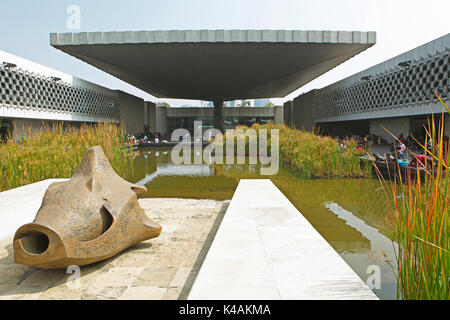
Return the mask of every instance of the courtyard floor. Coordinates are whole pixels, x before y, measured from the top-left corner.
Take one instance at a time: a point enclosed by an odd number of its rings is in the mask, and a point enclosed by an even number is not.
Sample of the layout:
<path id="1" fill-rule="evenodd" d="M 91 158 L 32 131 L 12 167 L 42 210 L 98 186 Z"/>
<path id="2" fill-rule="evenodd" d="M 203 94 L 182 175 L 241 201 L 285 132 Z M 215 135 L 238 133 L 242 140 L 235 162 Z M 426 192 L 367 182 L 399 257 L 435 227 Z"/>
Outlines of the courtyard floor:
<path id="1" fill-rule="evenodd" d="M 162 234 L 157 238 L 142 242 L 107 260 L 81 268 L 80 287 L 75 289 L 68 282 L 72 274 L 67 274 L 65 269 L 46 270 L 14 264 L 13 260 L 12 237 L 0 241 L 0 300 L 77 299 L 93 300 L 98 299 L 134 299 L 167 300 L 186 299 L 230 201 L 171 199 L 142 199 L 138 201 L 149 217 L 163 226 Z"/>

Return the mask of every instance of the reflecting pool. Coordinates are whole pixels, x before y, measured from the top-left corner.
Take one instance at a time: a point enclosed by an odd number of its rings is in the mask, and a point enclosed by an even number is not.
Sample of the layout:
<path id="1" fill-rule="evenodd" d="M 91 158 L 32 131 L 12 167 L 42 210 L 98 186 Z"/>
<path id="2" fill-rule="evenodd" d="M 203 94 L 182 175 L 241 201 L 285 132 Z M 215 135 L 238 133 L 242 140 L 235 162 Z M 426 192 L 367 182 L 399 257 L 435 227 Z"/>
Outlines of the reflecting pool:
<path id="1" fill-rule="evenodd" d="M 396 282 L 394 274 L 396 266 L 393 241 L 391 241 L 393 233 L 390 206 L 387 201 L 385 192 L 378 179 L 351 179 L 307 180 L 297 178 L 286 170 L 282 169 L 275 176 L 260 176 L 258 165 L 174 165 L 171 160 L 170 148 L 140 148 L 129 161 L 128 171 L 125 175 L 126 180 L 147 186 L 148 191 L 143 197 L 160 198 L 183 198 L 224 200 L 231 199 L 240 179 L 244 178 L 257 179 L 270 179 L 365 282 L 371 277 L 370 272 L 379 270 L 381 277 L 380 288 L 373 291 L 382 299 L 396 299 Z"/>

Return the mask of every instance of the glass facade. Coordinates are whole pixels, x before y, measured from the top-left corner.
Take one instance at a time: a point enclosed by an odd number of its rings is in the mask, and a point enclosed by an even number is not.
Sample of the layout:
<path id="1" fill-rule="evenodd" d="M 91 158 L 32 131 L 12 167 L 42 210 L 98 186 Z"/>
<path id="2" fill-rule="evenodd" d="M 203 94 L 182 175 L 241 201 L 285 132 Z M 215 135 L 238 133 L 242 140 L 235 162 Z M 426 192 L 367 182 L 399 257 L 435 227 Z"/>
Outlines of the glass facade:
<path id="1" fill-rule="evenodd" d="M 267 122 L 273 121 L 273 117 L 225 117 L 224 122 L 225 129 L 234 129 L 236 126 L 240 125 L 244 125 L 250 127 L 255 123 L 264 124 L 269 123 Z"/>
<path id="2" fill-rule="evenodd" d="M 194 132 L 194 122 L 199 121 L 203 122 L 202 123 L 202 127 L 203 131 L 205 131 L 211 128 L 213 128 L 213 120 L 212 118 L 192 117 L 168 117 L 167 121 L 168 129 L 169 133 L 171 134 L 174 130 L 179 129 L 187 129 L 193 136 Z"/>
<path id="3" fill-rule="evenodd" d="M 170 134 L 175 130 L 180 128 L 187 129 L 193 136 L 194 130 L 194 122 L 198 121 L 202 121 L 202 127 L 203 131 L 213 128 L 213 118 L 205 117 L 168 117 L 167 121 L 168 126 L 168 130 Z M 249 127 L 253 125 L 254 123 L 265 124 L 271 121 L 273 121 L 273 117 L 224 117 L 224 125 L 225 129 L 233 129 L 239 125 L 245 125 Z"/>

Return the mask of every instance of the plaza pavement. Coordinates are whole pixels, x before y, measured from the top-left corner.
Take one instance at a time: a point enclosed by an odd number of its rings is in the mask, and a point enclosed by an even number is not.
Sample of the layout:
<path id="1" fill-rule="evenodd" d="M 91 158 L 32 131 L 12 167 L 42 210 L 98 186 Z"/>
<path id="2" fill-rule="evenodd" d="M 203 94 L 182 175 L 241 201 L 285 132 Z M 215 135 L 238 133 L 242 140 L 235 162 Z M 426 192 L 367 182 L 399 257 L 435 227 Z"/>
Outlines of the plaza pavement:
<path id="1" fill-rule="evenodd" d="M 68 274 L 65 269 L 53 270 L 38 269 L 13 263 L 12 237 L 0 241 L 0 300 L 20 300 L 84 299 L 88 300 L 103 299 L 173 300 L 178 299 L 186 299 L 230 201 L 171 199 L 142 199 L 138 201 L 150 218 L 164 226 L 161 235 L 157 238 L 142 242 L 107 260 L 81 268 L 80 288 L 74 288 L 75 282 L 67 282 L 73 274 Z"/>

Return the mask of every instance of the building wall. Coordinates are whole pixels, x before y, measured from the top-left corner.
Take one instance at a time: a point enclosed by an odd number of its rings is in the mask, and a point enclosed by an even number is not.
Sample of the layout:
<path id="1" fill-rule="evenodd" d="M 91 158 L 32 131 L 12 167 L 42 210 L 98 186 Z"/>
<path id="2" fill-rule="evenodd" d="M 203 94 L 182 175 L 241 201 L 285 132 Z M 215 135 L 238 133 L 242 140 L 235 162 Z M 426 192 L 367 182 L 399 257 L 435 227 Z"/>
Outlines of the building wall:
<path id="1" fill-rule="evenodd" d="M 450 33 L 444 36 L 353 75 L 317 91 L 314 109 L 314 117 L 317 122 L 329 122 L 368 119 L 427 115 L 441 112 L 442 106 L 433 91 L 437 91 L 444 101 L 450 101 Z"/>
<path id="2" fill-rule="evenodd" d="M 20 118 L 10 119 L 11 123 L 11 127 L 13 138 L 17 141 L 21 140 L 35 134 L 40 131 L 42 131 L 45 126 L 47 126 L 51 129 L 55 125 L 62 125 L 64 131 L 68 126 L 75 127 L 79 127 L 84 123 L 80 122 L 71 122 L 55 120 L 28 119 Z"/>
<path id="3" fill-rule="evenodd" d="M 119 123 L 118 95 L 114 91 L 89 82 L 46 67 L 19 57 L 0 51 L 0 117 L 55 120 L 89 122 L 108 122 Z"/>
<path id="4" fill-rule="evenodd" d="M 156 123 L 155 128 L 156 126 L 156 132 L 159 133 L 164 136 L 168 133 L 167 119 L 168 115 L 168 110 L 170 110 L 171 109 L 163 106 L 159 106 L 157 107 L 156 108 Z"/>
<path id="5" fill-rule="evenodd" d="M 148 131 L 151 133 L 158 133 L 164 135 L 167 133 L 167 107 L 163 106 L 156 106 L 156 103 L 146 101 L 145 105 L 148 112 Z"/>
<path id="6" fill-rule="evenodd" d="M 149 130 L 149 107 L 147 102 L 144 102 L 144 116 L 143 120 L 144 124 L 144 132 L 148 132 Z"/>
<path id="7" fill-rule="evenodd" d="M 12 119 L 12 130 L 13 136 L 16 141 L 21 140 L 42 130 L 42 124 L 44 123 L 52 127 L 56 121 L 49 120 L 27 119 Z"/>
<path id="8" fill-rule="evenodd" d="M 126 125 L 128 133 L 136 133 L 143 132 L 145 128 L 150 126 L 150 117 L 148 107 L 144 107 L 144 100 L 121 91 L 115 91 L 38 64 L 28 60 L 0 51 L 0 118 L 13 119 L 17 127 L 30 127 L 34 131 L 40 130 L 43 119 L 48 123 L 60 122 L 69 123 L 73 126 L 77 126 L 85 122 L 91 123 L 106 122 L 117 123 L 122 122 Z M 16 137 L 21 138 L 21 130 L 16 130 Z"/>
<path id="9" fill-rule="evenodd" d="M 444 129 L 444 134 L 448 136 L 449 138 L 450 136 L 450 115 L 446 114 L 445 116 Z"/>
<path id="10" fill-rule="evenodd" d="M 144 100 L 129 94 L 122 91 L 117 91 L 119 94 L 119 99 L 120 117 L 121 121 L 125 126 L 128 133 L 140 133 L 144 131 Z"/>
<path id="11" fill-rule="evenodd" d="M 156 129 L 156 108 L 157 108 L 155 103 L 149 102 L 145 102 L 145 106 L 146 104 L 148 115 L 147 113 L 148 119 L 147 118 L 148 124 L 148 130 L 150 133 L 154 133 L 157 132 Z"/>
<path id="12" fill-rule="evenodd" d="M 293 124 L 293 101 L 288 101 L 284 103 L 283 108 L 283 118 L 285 125 L 290 126 L 294 125 Z"/>
<path id="13" fill-rule="evenodd" d="M 314 126 L 313 113 L 314 103 L 314 99 L 315 89 L 309 92 L 298 97 L 293 100 L 293 122 L 294 126 L 298 129 L 303 129 L 309 131 L 313 130 Z"/>
<path id="14" fill-rule="evenodd" d="M 194 121 L 202 121 L 202 128 L 206 130 L 213 127 L 214 108 L 206 108 L 167 108 L 168 129 L 171 133 L 174 129 L 183 128 L 192 131 L 194 130 Z M 251 126 L 255 123 L 264 123 L 273 122 L 275 118 L 275 108 L 273 107 L 258 108 L 250 107 L 224 107 L 223 112 L 225 129 L 232 129 L 239 125 Z M 281 123 L 282 119 L 278 121 Z M 278 111 L 282 113 L 282 110 Z"/>
<path id="15" fill-rule="evenodd" d="M 274 117 L 275 113 L 274 108 L 264 108 L 242 107 L 223 107 L 223 113 L 224 117 Z M 200 118 L 213 117 L 213 108 L 167 108 L 167 117 L 198 117 Z"/>
<path id="16" fill-rule="evenodd" d="M 311 128 L 310 111 L 313 120 L 323 131 L 333 135 L 363 134 L 372 133 L 380 136 L 389 142 L 395 140 L 379 124 L 383 125 L 395 135 L 407 135 L 411 133 L 416 134 L 431 114 L 440 114 L 444 108 L 434 93 L 436 90 L 443 100 L 450 104 L 450 34 L 448 34 L 383 62 L 321 89 L 316 90 L 311 101 L 309 92 L 294 99 L 294 113 L 289 110 L 290 102 L 285 102 L 284 115 L 284 120 L 287 125 L 294 123 L 297 128 Z M 446 115 L 445 133 L 450 135 L 450 121 Z"/>
<path id="17" fill-rule="evenodd" d="M 284 124 L 284 107 L 282 106 L 275 106 L 274 109 L 274 123 L 277 124 Z"/>
<path id="18" fill-rule="evenodd" d="M 405 138 L 409 135 L 410 131 L 410 118 L 406 117 L 396 118 L 374 119 L 370 120 L 370 133 L 379 136 L 384 139 L 389 143 L 393 143 L 395 139 L 383 128 L 385 128 L 398 138 L 402 133 Z"/>
<path id="19" fill-rule="evenodd" d="M 213 117 L 213 107 L 197 108 L 192 107 L 194 108 L 167 108 L 167 117 L 195 117 L 199 118 L 208 117 Z M 226 109 L 228 109 L 229 108 L 224 108 L 224 114 Z"/>

